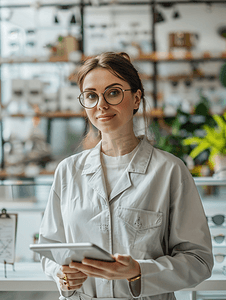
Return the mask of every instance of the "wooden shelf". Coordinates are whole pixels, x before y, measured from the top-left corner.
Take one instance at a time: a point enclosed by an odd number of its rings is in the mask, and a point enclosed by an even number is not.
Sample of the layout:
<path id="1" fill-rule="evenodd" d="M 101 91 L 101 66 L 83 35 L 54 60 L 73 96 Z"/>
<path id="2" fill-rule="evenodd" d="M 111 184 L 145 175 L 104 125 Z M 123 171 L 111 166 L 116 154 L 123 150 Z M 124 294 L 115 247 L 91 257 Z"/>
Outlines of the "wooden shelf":
<path id="1" fill-rule="evenodd" d="M 164 62 L 186 62 L 190 61 L 192 62 L 209 61 L 213 61 L 226 60 L 226 51 L 218 55 L 212 55 L 211 53 L 207 52 L 202 53 L 193 55 L 191 52 L 187 52 L 183 53 L 175 52 L 170 53 L 168 52 L 156 52 L 145 54 L 144 53 L 139 56 L 132 59 L 134 61 L 141 61 Z M 69 63 L 80 64 L 84 60 L 88 58 L 82 54 L 81 60 L 73 61 L 68 59 L 64 59 L 61 57 L 23 57 L 0 57 L 0 64 L 14 64 L 35 63 L 53 63 L 57 62 L 64 63 Z"/>
<path id="2" fill-rule="evenodd" d="M 32 117 L 49 118 L 49 119 L 56 118 L 85 118 L 86 116 L 85 110 L 79 113 L 75 113 L 70 111 L 61 112 L 63 111 L 57 111 L 56 112 L 34 113 L 36 114 L 24 114 L 18 113 L 20 114 L 14 114 L 6 115 L 3 117 L 21 118 Z"/>
<path id="3" fill-rule="evenodd" d="M 60 112 L 62 111 L 55 112 L 41 113 L 37 113 L 33 115 L 29 114 L 12 114 L 4 116 L 4 117 L 19 118 L 33 117 L 48 118 L 50 119 L 55 118 L 85 118 L 86 116 L 86 114 L 85 109 L 84 111 L 80 113 L 66 112 Z M 146 113 L 147 117 L 163 117 L 164 115 L 164 114 L 161 108 L 156 108 L 158 109 L 153 109 L 149 112 Z M 134 116 L 137 116 L 142 117 L 142 113 L 139 113 Z"/>
<path id="4" fill-rule="evenodd" d="M 198 54 L 194 54 L 194 55 L 190 52 L 181 53 L 177 52 L 173 53 L 165 52 L 154 52 L 152 53 L 146 54 L 142 54 L 138 57 L 134 58 L 133 61 L 140 61 L 161 62 L 211 62 L 223 60 L 226 60 L 226 52 L 222 52 L 219 56 L 215 55 L 211 55 L 211 53 L 207 52 L 202 53 Z"/>
<path id="5" fill-rule="evenodd" d="M 210 74 L 206 75 L 206 74 L 201 75 L 191 74 L 179 74 L 177 75 L 161 76 L 157 76 L 157 81 L 174 81 L 187 80 L 191 80 L 198 79 L 210 80 L 210 78 L 214 80 L 218 79 L 218 78 L 216 74 Z M 141 80 L 154 80 L 154 76 L 145 74 L 143 73 L 138 74 L 140 75 Z"/>
<path id="6" fill-rule="evenodd" d="M 60 57 L 54 57 L 54 59 L 51 57 L 9 57 L 3 58 L 5 57 L 0 57 L 0 65 L 5 64 L 17 64 L 36 63 L 34 64 L 41 63 L 54 63 L 58 62 L 63 63 L 69 63 L 80 64 L 81 62 L 81 60 L 77 61 L 73 61 L 68 59 L 63 59 L 63 58 L 59 56 Z"/>
<path id="7" fill-rule="evenodd" d="M 5 171 L 7 170 L 0 170 L 0 179 L 5 178 L 15 178 L 17 177 L 28 178 L 26 177 L 24 172 L 22 173 L 14 174 L 10 174 Z M 43 175 L 47 175 L 51 176 L 54 175 L 54 171 L 52 171 L 42 170 L 38 175 L 38 176 L 41 175 L 39 176 Z"/>

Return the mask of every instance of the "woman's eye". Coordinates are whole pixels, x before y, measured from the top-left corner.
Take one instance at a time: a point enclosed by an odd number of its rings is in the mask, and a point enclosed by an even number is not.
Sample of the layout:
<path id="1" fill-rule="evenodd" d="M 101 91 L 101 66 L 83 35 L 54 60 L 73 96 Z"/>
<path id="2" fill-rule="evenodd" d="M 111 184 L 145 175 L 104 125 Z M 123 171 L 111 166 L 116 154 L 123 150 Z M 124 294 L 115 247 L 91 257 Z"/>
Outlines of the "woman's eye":
<path id="1" fill-rule="evenodd" d="M 95 100 L 97 96 L 96 95 L 95 93 L 90 93 L 86 95 L 86 99 L 87 98 L 90 100 Z"/>
<path id="2" fill-rule="evenodd" d="M 120 90 L 115 89 L 117 90 L 111 90 L 109 94 L 109 95 L 113 97 L 118 96 L 120 92 L 118 91 Z"/>

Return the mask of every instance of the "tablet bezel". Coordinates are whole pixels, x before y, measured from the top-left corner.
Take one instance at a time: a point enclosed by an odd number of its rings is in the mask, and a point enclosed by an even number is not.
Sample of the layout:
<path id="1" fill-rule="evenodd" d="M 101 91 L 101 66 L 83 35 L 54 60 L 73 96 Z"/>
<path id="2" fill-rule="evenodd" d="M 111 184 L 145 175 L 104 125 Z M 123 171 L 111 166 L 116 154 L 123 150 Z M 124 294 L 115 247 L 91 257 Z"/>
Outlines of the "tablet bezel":
<path id="1" fill-rule="evenodd" d="M 85 243 L 66 243 L 32 244 L 30 245 L 30 249 L 40 254 L 41 257 L 44 256 L 61 265 L 69 265 L 70 262 L 73 261 L 81 262 L 83 258 L 87 258 L 97 260 L 109 262 L 114 262 L 115 260 L 111 254 L 106 251 L 95 244 L 87 242 Z M 68 250 L 68 255 L 66 254 Z"/>

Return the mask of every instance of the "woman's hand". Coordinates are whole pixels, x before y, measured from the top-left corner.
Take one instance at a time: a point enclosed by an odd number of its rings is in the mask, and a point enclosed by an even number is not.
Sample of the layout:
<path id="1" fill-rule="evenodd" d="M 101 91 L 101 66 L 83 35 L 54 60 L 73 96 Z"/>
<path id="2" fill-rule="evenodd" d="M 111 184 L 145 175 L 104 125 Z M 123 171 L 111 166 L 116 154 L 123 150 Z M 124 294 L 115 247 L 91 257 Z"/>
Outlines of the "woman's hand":
<path id="1" fill-rule="evenodd" d="M 72 290 L 76 290 L 82 287 L 82 285 L 85 281 L 87 279 L 87 275 L 75 268 L 72 268 L 68 266 L 62 266 L 61 269 L 62 272 L 57 274 L 57 276 L 59 279 L 61 290 L 65 291 Z"/>
<path id="2" fill-rule="evenodd" d="M 90 277 L 96 277 L 103 278 L 108 280 L 123 279 L 129 279 L 138 276 L 140 273 L 140 264 L 129 255 L 124 255 L 116 254 L 113 256 L 116 262 L 106 262 L 89 259 L 86 258 L 82 260 L 82 263 L 72 262 L 69 265 L 71 269 L 75 268 L 75 269 L 80 271 Z"/>

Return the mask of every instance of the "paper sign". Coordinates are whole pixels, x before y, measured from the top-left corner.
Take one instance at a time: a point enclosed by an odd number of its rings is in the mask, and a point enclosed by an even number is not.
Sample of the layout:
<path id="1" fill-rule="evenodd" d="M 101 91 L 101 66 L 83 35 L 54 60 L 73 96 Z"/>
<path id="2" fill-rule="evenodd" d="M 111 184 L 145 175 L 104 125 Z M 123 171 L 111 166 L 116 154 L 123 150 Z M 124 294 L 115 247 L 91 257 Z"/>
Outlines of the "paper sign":
<path id="1" fill-rule="evenodd" d="M 14 263 L 15 255 L 15 250 L 16 230 L 16 215 L 15 215 L 10 214 L 10 218 L 0 218 L 0 263 L 5 263 L 3 262 L 10 263 Z"/>

